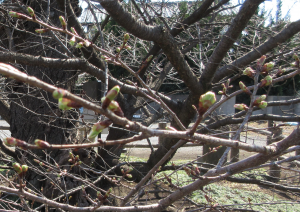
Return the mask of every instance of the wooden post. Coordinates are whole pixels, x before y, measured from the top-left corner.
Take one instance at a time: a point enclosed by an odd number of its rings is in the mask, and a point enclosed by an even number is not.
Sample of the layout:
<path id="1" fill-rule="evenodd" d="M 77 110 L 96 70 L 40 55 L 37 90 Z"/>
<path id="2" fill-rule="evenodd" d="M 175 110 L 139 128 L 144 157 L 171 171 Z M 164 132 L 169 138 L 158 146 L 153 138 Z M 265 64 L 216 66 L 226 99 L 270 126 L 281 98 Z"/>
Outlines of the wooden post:
<path id="1" fill-rule="evenodd" d="M 231 148 L 230 155 L 230 162 L 235 163 L 233 162 L 238 162 L 239 160 L 239 149 L 237 148 Z M 239 136 L 237 140 L 240 140 L 240 136 Z"/>
<path id="2" fill-rule="evenodd" d="M 158 126 L 160 130 L 165 130 L 165 129 L 167 126 L 167 122 L 160 122 L 159 121 Z M 164 138 L 163 136 L 159 136 L 158 139 L 158 144 L 161 145 L 163 144 Z"/>
<path id="3" fill-rule="evenodd" d="M 282 128 L 275 128 L 271 130 L 270 131 L 272 132 L 272 136 L 268 136 L 267 139 L 267 145 L 268 145 L 275 142 L 279 141 L 283 139 L 282 132 L 283 131 Z M 269 175 L 274 178 L 273 181 L 279 181 L 281 176 L 281 168 L 276 165 L 271 165 L 269 171 Z M 268 127 L 272 127 L 274 126 L 274 122 L 271 120 L 269 120 L 268 123 Z M 272 161 L 274 161 L 273 159 Z"/>

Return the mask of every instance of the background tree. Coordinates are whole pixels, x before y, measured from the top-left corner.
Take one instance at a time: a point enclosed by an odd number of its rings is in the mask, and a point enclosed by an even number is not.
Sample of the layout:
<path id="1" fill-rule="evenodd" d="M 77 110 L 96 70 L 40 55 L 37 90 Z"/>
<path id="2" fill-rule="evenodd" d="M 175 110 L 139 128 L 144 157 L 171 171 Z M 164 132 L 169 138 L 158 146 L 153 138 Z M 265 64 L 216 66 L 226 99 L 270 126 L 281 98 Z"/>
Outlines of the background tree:
<path id="1" fill-rule="evenodd" d="M 232 5 L 229 0 L 206 0 L 194 2 L 168 3 L 149 3 L 142 1 L 125 2 L 100 0 L 101 10 L 106 15 L 101 23 L 95 23 L 92 34 L 86 33 L 77 18 L 81 11 L 78 1 L 57 1 L 5 2 L 1 3 L 2 23 L 1 62 L 9 63 L 22 72 L 39 79 L 28 78 L 12 67 L 1 64 L 0 72 L 10 78 L 4 78 L 3 95 L 0 114 L 10 125 L 12 137 L 26 142 L 10 139 L 5 140 L 6 144 L 20 147 L 13 152 L 2 144 L 2 151 L 12 157 L 3 161 L 16 162 L 29 166 L 30 172 L 21 171 L 17 163 L 13 166 L 18 175 L 18 184 L 22 185 L 24 179 L 27 184 L 23 189 L 16 189 L 16 184 L 11 183 L 10 187 L 0 186 L 3 191 L 20 195 L 21 199 L 15 207 L 19 209 L 32 210 L 25 200 L 29 200 L 65 210 L 75 211 L 130 210 L 162 210 L 196 190 L 223 179 L 239 181 L 231 175 L 262 166 L 274 166 L 268 160 L 277 158 L 287 151 L 295 151 L 298 147 L 298 128 L 289 136 L 272 145 L 266 146 L 258 146 L 236 141 L 247 122 L 256 120 L 299 121 L 298 117 L 267 115 L 253 115 L 252 111 L 258 109 L 262 105 L 255 100 L 255 94 L 269 94 L 271 86 L 296 76 L 299 72 L 299 59 L 293 55 L 299 51 L 297 35 L 300 29 L 300 21 L 272 28 L 264 26 L 264 17 L 258 14 L 258 7 L 264 0 L 247 0 L 241 5 Z M 156 186 L 149 177 L 158 173 L 159 166 L 164 167 L 180 147 L 190 141 L 203 144 L 226 147 L 227 149 L 215 168 L 211 169 L 201 169 L 207 174 L 200 174 L 200 170 L 189 163 L 177 169 L 184 169 L 195 180 L 179 188 L 169 176 L 161 178 L 167 181 L 173 192 L 156 203 L 150 203 L 144 206 L 134 200 L 144 195 L 144 185 Z M 110 89 L 115 86 L 119 86 L 121 91 L 116 100 L 124 113 L 124 118 L 120 109 L 110 111 L 97 101 L 89 100 L 83 92 L 77 96 L 72 95 L 78 75 L 85 73 L 102 81 Z M 99 123 L 92 130 L 110 123 L 106 118 L 110 119 L 114 124 L 106 141 L 92 142 L 78 136 L 80 125 L 93 126 L 84 120 L 76 109 L 65 111 L 58 108 L 57 101 L 51 95 L 54 91 L 62 94 L 59 99 L 65 98 L 99 114 Z M 121 145 L 153 136 L 166 136 L 165 142 L 152 152 L 146 163 L 120 163 Z M 228 99 L 244 92 L 237 86 L 241 80 L 247 80 L 246 85 L 254 92 L 251 96 L 245 94 L 243 102 L 248 104 L 249 110 L 225 117 L 212 117 L 206 126 L 198 124 L 210 116 L 211 112 Z M 158 102 L 175 130 L 165 131 L 148 128 L 150 124 L 158 120 L 162 115 L 161 110 L 152 115 L 146 107 L 152 101 Z M 224 163 L 230 147 L 258 153 L 237 163 Z M 217 138 L 214 131 L 228 125 L 240 125 L 233 133 L 232 139 Z M 212 96 L 203 96 L 210 91 L 221 91 L 223 82 L 223 98 L 206 112 L 207 102 L 212 101 Z M 142 107 L 148 117 L 141 124 L 131 121 L 133 114 Z M 243 182 L 270 185 L 278 189 L 299 192 L 296 188 L 245 179 Z M 188 93 L 186 100 L 176 102 L 168 97 L 169 93 Z M 267 55 L 265 63 L 276 62 L 275 69 L 267 73 L 263 68 L 264 62 L 256 63 L 263 59 L 263 55 Z M 289 101 L 268 102 L 268 106 L 299 103 L 299 97 Z M 261 88 L 259 83 L 264 78 L 260 74 L 274 77 L 272 83 L 265 81 L 269 87 Z M 250 65 L 256 71 L 251 78 L 242 75 L 242 71 Z M 138 183 L 132 188 L 126 184 L 126 180 L 131 174 Z M 100 8 L 87 1 L 92 14 Z M 207 195 L 203 194 L 211 207 L 218 207 Z M 120 188 L 122 192 L 118 195 L 116 189 L 111 192 L 110 187 Z M 29 5 L 36 15 L 29 14 L 27 10 Z M 230 84 L 234 85 L 233 94 L 229 89 Z M 139 206 L 121 207 L 131 203 Z M 47 143 L 39 141 L 35 144 L 35 139 L 45 140 Z M 218 146 L 207 153 L 218 151 Z M 294 68 L 288 64 L 295 60 Z M 284 75 L 279 71 L 288 68 Z M 133 136 L 132 131 L 142 134 Z M 7 177 L 0 175 L 2 179 L 8 181 Z M 13 10 L 21 14 L 8 13 Z M 287 160 L 294 160 L 298 157 L 291 157 Z M 91 147 L 99 147 L 97 152 Z M 39 210 L 45 206 L 40 206 L 34 210 Z M 172 87 L 163 84 L 171 83 Z M 102 204 L 111 205 L 105 208 Z M 36 148 L 41 147 L 44 151 Z M 130 172 L 131 167 L 135 170 Z"/>

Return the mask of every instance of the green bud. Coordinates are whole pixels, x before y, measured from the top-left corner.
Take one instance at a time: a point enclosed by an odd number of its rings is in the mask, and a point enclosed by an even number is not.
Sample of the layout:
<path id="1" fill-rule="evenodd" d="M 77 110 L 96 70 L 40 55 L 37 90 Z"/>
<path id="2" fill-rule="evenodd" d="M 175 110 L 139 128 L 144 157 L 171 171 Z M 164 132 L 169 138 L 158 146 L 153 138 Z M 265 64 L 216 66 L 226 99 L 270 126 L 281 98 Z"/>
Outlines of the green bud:
<path id="1" fill-rule="evenodd" d="M 84 44 L 82 43 L 84 42 L 81 42 L 77 43 L 78 44 L 74 47 L 77 48 L 82 48 Z"/>
<path id="2" fill-rule="evenodd" d="M 41 149 L 45 149 L 50 148 L 50 144 L 48 142 L 38 139 L 37 138 L 34 142 L 37 147 Z"/>
<path id="3" fill-rule="evenodd" d="M 64 110 L 69 110 L 73 108 L 70 106 L 68 106 L 72 101 L 66 98 L 60 98 L 59 100 L 58 107 L 59 105 L 59 109 Z"/>
<path id="4" fill-rule="evenodd" d="M 72 28 L 71 26 L 71 30 L 73 34 L 78 35 L 78 34 L 73 26 Z"/>
<path id="5" fill-rule="evenodd" d="M 93 140 L 97 137 L 99 133 L 100 133 L 111 124 L 112 124 L 112 121 L 108 119 L 107 119 L 103 121 L 101 121 L 93 125 L 92 129 L 89 134 L 88 137 L 88 139 L 92 141 Z"/>
<path id="6" fill-rule="evenodd" d="M 266 57 L 264 54 L 257 62 L 257 66 L 263 67 L 261 66 L 263 66 L 266 59 Z"/>
<path id="7" fill-rule="evenodd" d="M 27 7 L 27 10 L 32 18 L 33 17 L 35 16 L 34 10 L 30 7 Z"/>
<path id="8" fill-rule="evenodd" d="M 18 163 L 13 163 L 13 167 L 16 172 L 20 175 L 22 172 L 22 168 L 20 164 Z"/>
<path id="9" fill-rule="evenodd" d="M 11 17 L 19 18 L 19 13 L 12 11 L 10 11 L 9 14 Z"/>
<path id="10" fill-rule="evenodd" d="M 131 46 L 127 45 L 125 45 L 126 50 L 130 51 L 132 49 Z"/>
<path id="11" fill-rule="evenodd" d="M 296 59 L 294 60 L 299 61 L 299 58 L 297 54 L 296 53 L 293 55 L 293 59 Z"/>
<path id="12" fill-rule="evenodd" d="M 87 40 L 84 40 L 84 44 L 87 48 L 88 47 L 91 45 L 91 42 Z"/>
<path id="13" fill-rule="evenodd" d="M 248 77 L 253 78 L 255 76 L 255 72 L 251 67 L 247 67 L 243 72 L 243 75 L 247 75 Z"/>
<path id="14" fill-rule="evenodd" d="M 28 171 L 28 166 L 26 165 L 22 165 L 22 172 L 25 173 Z"/>
<path id="15" fill-rule="evenodd" d="M 7 138 L 3 139 L 3 140 L 5 144 L 6 145 L 11 147 L 16 146 L 17 142 L 17 139 L 12 137 Z"/>
<path id="16" fill-rule="evenodd" d="M 243 110 L 241 111 L 248 110 L 249 109 L 247 105 L 243 104 L 235 104 L 234 107 L 235 108 L 239 110 Z"/>
<path id="17" fill-rule="evenodd" d="M 74 36 L 70 39 L 69 44 L 72 46 L 74 46 L 76 42 L 76 37 Z"/>
<path id="18" fill-rule="evenodd" d="M 264 101 L 262 101 L 261 103 L 260 101 L 259 108 L 264 109 L 267 107 L 268 103 Z"/>
<path id="19" fill-rule="evenodd" d="M 268 75 L 263 79 L 261 81 L 261 87 L 266 86 L 268 86 L 272 84 L 272 77 L 269 75 Z"/>
<path id="20" fill-rule="evenodd" d="M 58 99 L 63 98 L 63 97 L 65 94 L 66 93 L 65 90 L 61 89 L 56 89 L 52 94 L 52 96 L 56 99 Z"/>
<path id="21" fill-rule="evenodd" d="M 199 101 L 199 108 L 200 114 L 204 115 L 202 113 L 204 112 L 216 102 L 216 97 L 214 92 L 209 91 L 209 92 L 206 93 L 200 96 Z"/>
<path id="22" fill-rule="evenodd" d="M 153 55 L 150 55 L 146 60 L 147 63 L 150 62 L 153 57 Z"/>
<path id="23" fill-rule="evenodd" d="M 112 100 L 114 100 L 117 96 L 120 90 L 120 88 L 117 84 L 117 86 L 114 86 L 107 94 L 102 104 L 102 108 L 105 109 L 108 107 Z"/>
<path id="24" fill-rule="evenodd" d="M 124 42 L 126 43 L 129 39 L 130 37 L 128 33 L 127 33 L 125 34 L 124 35 Z"/>
<path id="25" fill-rule="evenodd" d="M 66 22 L 64 17 L 63 16 L 59 16 L 59 19 L 64 30 L 66 30 L 67 23 Z"/>
<path id="26" fill-rule="evenodd" d="M 266 69 L 266 71 L 268 71 L 272 70 L 275 64 L 274 62 L 272 62 L 264 64 L 264 66 Z"/>
<path id="27" fill-rule="evenodd" d="M 118 54 L 121 50 L 121 48 L 119 47 L 118 48 L 117 46 L 116 51 Z"/>

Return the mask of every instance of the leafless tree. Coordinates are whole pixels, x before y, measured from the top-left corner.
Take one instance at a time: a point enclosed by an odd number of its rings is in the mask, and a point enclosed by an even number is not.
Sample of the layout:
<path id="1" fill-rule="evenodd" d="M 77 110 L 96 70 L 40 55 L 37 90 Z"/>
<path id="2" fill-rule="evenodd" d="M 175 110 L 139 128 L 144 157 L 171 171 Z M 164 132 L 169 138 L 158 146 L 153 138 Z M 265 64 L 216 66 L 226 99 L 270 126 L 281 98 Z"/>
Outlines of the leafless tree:
<path id="1" fill-rule="evenodd" d="M 250 122 L 264 120 L 299 122 L 299 116 L 280 116 L 272 114 L 254 115 L 253 111 L 272 106 L 296 105 L 300 102 L 299 98 L 283 101 L 266 102 L 265 99 L 273 87 L 281 83 L 290 82 L 299 74 L 298 43 L 297 34 L 300 30 L 300 21 L 267 27 L 263 16 L 257 15 L 258 7 L 264 0 L 246 0 L 240 5 L 234 5 L 228 0 L 209 0 L 175 3 L 136 1 L 125 2 L 112 0 L 86 1 L 91 15 L 97 21 L 85 31 L 78 18 L 82 11 L 77 0 L 42 1 L 5 1 L 0 5 L 1 17 L 0 72 L 2 76 L 2 92 L 0 104 L 0 116 L 10 124 L 11 137 L 0 142 L 3 163 L 8 165 L 1 168 L 16 170 L 15 180 L 0 173 L 2 197 L 0 201 L 3 210 L 46 211 L 156 211 L 171 210 L 173 206 L 193 210 L 232 210 L 235 206 L 223 206 L 214 202 L 213 197 L 209 197 L 202 187 L 221 181 L 255 184 L 289 192 L 299 193 L 299 188 L 284 184 L 274 172 L 267 176 L 276 182 L 247 178 L 238 178 L 236 174 L 267 167 L 273 171 L 280 168 L 296 175 L 300 171 L 285 164 L 292 163 L 298 165 L 299 156 L 282 156 L 299 150 L 299 128 L 295 129 L 291 134 L 285 137 L 274 136 L 282 126 L 270 126 L 269 130 L 273 132 L 273 140 L 264 146 L 240 141 L 239 136 Z M 203 167 L 194 166 L 198 158 L 183 165 L 167 165 L 179 148 L 190 142 L 208 147 L 201 157 L 206 157 L 223 148 L 216 164 Z M 120 157 L 123 145 L 156 136 L 165 137 L 164 141 L 150 155 L 147 162 L 124 162 Z M 103 102 L 90 98 L 83 92 L 77 92 L 76 81 L 93 77 L 102 82 L 105 95 Z M 236 104 L 235 108 L 244 110 L 228 116 L 216 116 L 213 112 L 229 99 L 239 95 L 247 96 L 248 104 Z M 243 150 L 254 154 L 237 162 L 225 161 L 231 148 Z M 99 116 L 99 123 L 88 123 L 79 113 L 80 106 L 93 111 Z M 148 127 L 164 116 L 171 124 L 167 131 Z M 113 122 L 107 140 L 93 140 L 93 136 Z M 203 191 L 207 203 L 200 204 L 191 200 L 190 195 L 197 190 Z M 183 185 L 175 182 L 174 176 L 184 169 L 191 179 Z M 158 186 L 161 193 L 167 193 L 162 198 L 147 202 L 139 201 L 143 196 L 156 195 Z M 141 123 L 133 121 L 133 115 L 142 108 L 146 116 Z M 168 96 L 177 93 L 187 93 L 187 98 L 181 101 L 175 101 Z M 161 108 L 153 113 L 147 106 L 154 101 Z M 91 131 L 87 138 L 78 135 L 83 127 Z M 168 169 L 175 170 L 169 175 L 159 175 L 159 172 Z M 212 91 L 221 93 L 222 98 L 215 103 L 215 95 Z M 18 201 L 12 201 L 10 195 L 19 196 Z M 229 139 L 221 136 L 229 133 L 233 136 Z M 248 79 L 247 87 L 240 79 Z M 128 182 L 131 178 L 135 180 L 134 186 Z M 251 208 L 253 204 L 248 200 L 247 205 Z M 266 95 L 257 98 L 257 93 Z M 270 136 L 269 131 L 260 130 Z M 102 20 L 95 18 L 100 15 Z"/>

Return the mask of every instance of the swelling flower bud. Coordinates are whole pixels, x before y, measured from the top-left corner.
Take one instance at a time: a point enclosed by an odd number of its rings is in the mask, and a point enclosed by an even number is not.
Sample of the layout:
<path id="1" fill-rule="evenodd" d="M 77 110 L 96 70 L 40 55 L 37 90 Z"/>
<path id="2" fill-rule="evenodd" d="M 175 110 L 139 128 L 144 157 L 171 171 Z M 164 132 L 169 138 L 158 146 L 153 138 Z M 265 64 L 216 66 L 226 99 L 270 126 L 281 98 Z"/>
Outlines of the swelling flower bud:
<path id="1" fill-rule="evenodd" d="M 74 46 L 76 42 L 76 37 L 74 36 L 70 39 L 69 44 L 72 46 Z"/>
<path id="2" fill-rule="evenodd" d="M 11 147 L 16 146 L 17 142 L 17 139 L 12 137 L 7 138 L 3 139 L 4 143 L 6 146 L 10 146 Z"/>
<path id="3" fill-rule="evenodd" d="M 69 110 L 73 108 L 79 108 L 82 106 L 77 103 L 69 99 L 65 98 L 60 98 L 59 100 L 58 107 L 59 105 L 59 109 L 65 110 Z"/>
<path id="4" fill-rule="evenodd" d="M 199 115 L 203 115 L 207 110 L 210 107 L 216 102 L 216 97 L 214 92 L 209 91 L 209 92 L 206 93 L 200 96 L 199 101 Z"/>
<path id="5" fill-rule="evenodd" d="M 78 44 L 74 47 L 77 48 L 82 48 L 84 44 L 82 43 L 84 42 L 81 42 L 77 43 Z"/>
<path id="6" fill-rule="evenodd" d="M 257 66 L 260 67 L 262 67 L 263 66 L 266 59 L 266 57 L 264 54 L 257 62 Z"/>
<path id="7" fill-rule="evenodd" d="M 259 108 L 264 109 L 266 108 L 268 104 L 266 103 L 268 102 L 262 101 L 261 103 L 260 101 Z"/>
<path id="8" fill-rule="evenodd" d="M 242 90 L 246 93 L 250 95 L 252 94 L 247 86 L 245 86 L 245 84 L 241 81 L 240 80 L 239 85 L 241 89 Z"/>
<path id="9" fill-rule="evenodd" d="M 263 79 L 262 78 L 261 83 L 260 87 L 269 86 L 271 83 L 272 85 L 272 77 L 269 75 L 268 75 Z"/>
<path id="10" fill-rule="evenodd" d="M 87 40 L 84 40 L 84 44 L 87 48 L 88 47 L 91 45 L 91 42 Z"/>
<path id="11" fill-rule="evenodd" d="M 150 55 L 146 60 L 147 63 L 150 62 L 153 57 L 153 55 Z"/>
<path id="12" fill-rule="evenodd" d="M 261 70 L 261 74 L 264 76 L 267 76 L 269 72 L 269 71 L 273 69 L 275 63 L 273 62 L 268 63 L 264 64 Z"/>
<path id="13" fill-rule="evenodd" d="M 251 78 L 254 78 L 255 74 L 255 72 L 251 67 L 247 67 L 243 72 L 243 75 L 246 75 Z"/>
<path id="14" fill-rule="evenodd" d="M 119 47 L 118 48 L 117 46 L 116 51 L 118 54 L 121 50 L 121 48 Z"/>
<path id="15" fill-rule="evenodd" d="M 126 50 L 130 51 L 132 49 L 131 46 L 125 45 Z"/>
<path id="16" fill-rule="evenodd" d="M 18 163 L 13 163 L 13 167 L 16 172 L 20 175 L 22 172 L 22 168 L 20 164 Z"/>
<path id="17" fill-rule="evenodd" d="M 26 165 L 22 165 L 22 172 L 25 174 L 28 170 L 28 166 Z"/>
<path id="18" fill-rule="evenodd" d="M 27 7 L 27 11 L 28 11 L 31 17 L 35 18 L 35 14 L 34 11 L 31 7 Z"/>
<path id="19" fill-rule="evenodd" d="M 63 98 L 64 94 L 65 94 L 65 90 L 61 89 L 56 89 L 52 94 L 55 99 L 58 99 Z"/>
<path id="20" fill-rule="evenodd" d="M 130 37 L 128 33 L 127 33 L 125 34 L 124 35 L 124 43 L 126 43 L 129 39 Z"/>
<path id="21" fill-rule="evenodd" d="M 78 35 L 78 34 L 73 26 L 72 28 L 71 26 L 71 30 L 73 34 Z"/>
<path id="22" fill-rule="evenodd" d="M 262 101 L 266 99 L 266 95 L 263 95 L 259 97 L 254 101 L 254 106 L 258 106 Z"/>
<path id="23" fill-rule="evenodd" d="M 117 84 L 117 86 L 114 86 L 107 94 L 102 104 L 102 108 L 105 109 L 110 105 L 111 101 L 115 99 L 117 96 L 120 90 L 120 88 Z"/>
<path id="24" fill-rule="evenodd" d="M 26 19 L 28 18 L 24 15 L 23 14 L 12 11 L 10 11 L 9 14 L 12 18 L 13 17 L 21 19 Z"/>
<path id="25" fill-rule="evenodd" d="M 249 109 L 247 105 L 243 104 L 235 104 L 234 107 L 235 108 L 239 110 L 243 110 L 241 111 L 248 110 Z"/>
<path id="26" fill-rule="evenodd" d="M 59 16 L 59 19 L 64 30 L 66 30 L 67 23 L 66 22 L 64 17 L 63 16 Z"/>
<path id="27" fill-rule="evenodd" d="M 101 121 L 93 125 L 92 129 L 89 134 L 88 137 L 88 139 L 92 141 L 97 137 L 99 133 L 103 131 L 103 129 L 107 128 L 111 123 L 112 125 L 112 121 L 108 119 L 107 119 L 103 121 Z"/>
<path id="28" fill-rule="evenodd" d="M 41 149 L 45 149 L 50 148 L 50 144 L 48 142 L 38 139 L 37 138 L 34 142 L 37 147 Z"/>

